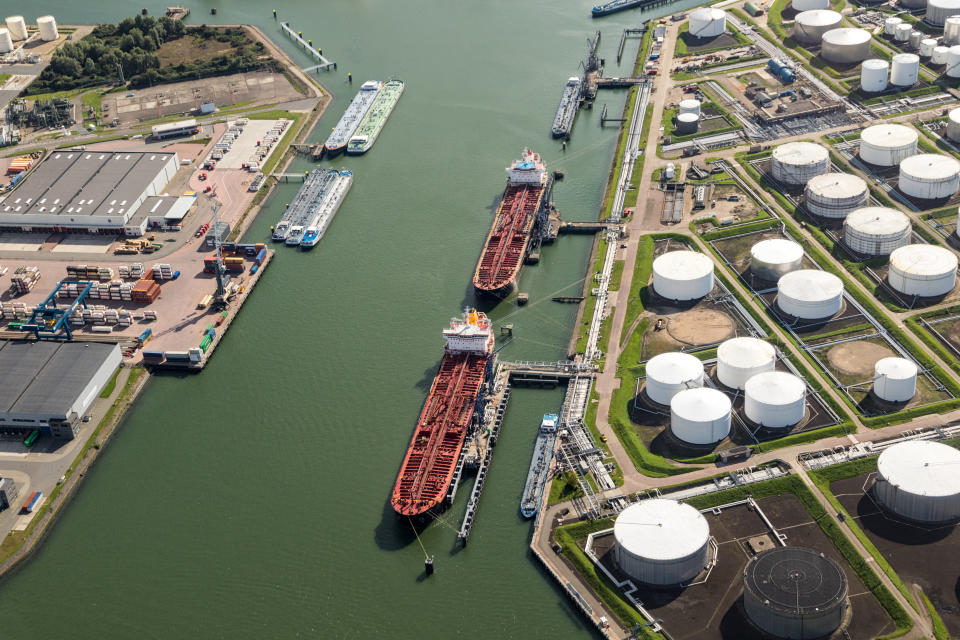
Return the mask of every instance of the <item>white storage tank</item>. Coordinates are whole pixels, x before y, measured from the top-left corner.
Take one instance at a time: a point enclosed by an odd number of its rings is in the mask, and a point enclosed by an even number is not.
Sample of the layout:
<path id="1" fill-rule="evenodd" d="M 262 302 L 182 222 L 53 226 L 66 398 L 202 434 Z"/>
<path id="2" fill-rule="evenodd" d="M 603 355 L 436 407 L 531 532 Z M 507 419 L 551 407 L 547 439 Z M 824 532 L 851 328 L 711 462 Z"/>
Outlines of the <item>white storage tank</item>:
<path id="1" fill-rule="evenodd" d="M 646 372 L 645 388 L 648 397 L 655 402 L 662 405 L 670 405 L 672 398 L 682 390 L 702 387 L 703 381 L 704 369 L 702 362 L 692 355 L 679 352 L 669 352 L 655 356 L 648 361 L 645 368 Z"/>
<path id="2" fill-rule="evenodd" d="M 0 53 L 8 53 L 13 50 L 13 44 L 11 36 L 8 29 L 4 28 L 0 28 Z"/>
<path id="3" fill-rule="evenodd" d="M 837 28 L 826 32 L 822 37 L 820 57 L 828 61 L 841 64 L 851 64 L 863 61 L 871 55 L 870 46 L 871 36 L 869 32 L 864 29 L 854 28 Z"/>
<path id="4" fill-rule="evenodd" d="M 699 252 L 685 250 L 668 252 L 653 260 L 653 281 L 654 291 L 660 296 L 670 300 L 694 300 L 706 296 L 714 287 L 714 266 L 709 257 Z"/>
<path id="5" fill-rule="evenodd" d="M 677 122 L 675 129 L 675 133 L 678 135 L 688 135 L 694 133 L 698 130 L 699 120 L 699 115 L 694 113 L 679 113 L 676 118 Z"/>
<path id="6" fill-rule="evenodd" d="M 960 77 L 960 45 L 953 45 L 948 49 L 946 61 L 946 66 L 944 73 L 949 77 Z"/>
<path id="7" fill-rule="evenodd" d="M 954 108 L 949 112 L 948 119 L 948 123 L 946 135 L 950 140 L 956 141 L 960 141 L 960 108 Z"/>
<path id="8" fill-rule="evenodd" d="M 844 622 L 848 605 L 848 584 L 843 570 L 831 559 L 817 550 L 791 546 L 774 548 L 760 553 L 749 560 L 743 572 L 743 603 L 748 619 L 769 637 L 796 640 L 831 637 Z"/>
<path id="9" fill-rule="evenodd" d="M 925 38 L 921 40 L 919 47 L 919 55 L 925 58 L 929 58 L 933 55 L 933 51 L 937 44 L 937 40 L 932 38 Z"/>
<path id="10" fill-rule="evenodd" d="M 748 419 L 758 425 L 769 428 L 783 428 L 795 425 L 803 419 L 805 411 L 806 384 L 802 379 L 790 373 L 779 371 L 769 371 L 752 376 L 744 385 L 745 395 L 744 409 Z"/>
<path id="11" fill-rule="evenodd" d="M 50 15 L 42 16 L 37 19 L 37 25 L 40 36 L 43 41 L 55 41 L 58 37 L 58 31 L 54 17 Z"/>
<path id="12" fill-rule="evenodd" d="M 916 392 L 918 368 L 914 362 L 908 359 L 899 357 L 887 357 L 879 360 L 875 363 L 875 371 L 873 383 L 873 390 L 876 396 L 882 400 L 889 402 L 906 402 L 913 398 Z"/>
<path id="13" fill-rule="evenodd" d="M 780 278 L 777 284 L 778 292 L 776 300 L 779 308 L 785 313 L 798 318 L 807 320 L 828 318 L 839 312 L 843 305 L 843 282 L 836 276 L 824 271 L 812 269 L 804 269 L 791 272 Z"/>
<path id="14" fill-rule="evenodd" d="M 707 566 L 710 535 L 708 522 L 699 511 L 690 505 L 667 499 L 647 499 L 629 506 L 618 515 L 614 524 L 615 556 L 618 567 L 633 579 L 642 583 L 656 585 L 678 585 L 692 580 Z"/>
<path id="15" fill-rule="evenodd" d="M 912 53 L 902 53 L 893 56 L 890 77 L 890 83 L 900 87 L 910 87 L 916 83 L 918 79 L 919 67 L 919 56 Z"/>
<path id="16" fill-rule="evenodd" d="M 960 186 L 960 163 L 953 158 L 945 155 L 921 153 L 905 159 L 900 163 L 900 167 L 898 188 L 907 195 L 923 199 L 939 199 L 951 197 Z"/>
<path id="17" fill-rule="evenodd" d="M 896 249 L 909 244 L 911 236 L 911 225 L 909 217 L 894 209 L 883 207 L 864 207 L 849 214 L 844 222 L 844 241 L 849 248 L 861 254 L 872 256 L 888 255 Z"/>
<path id="18" fill-rule="evenodd" d="M 878 475 L 872 491 L 881 504 L 894 513 L 908 520 L 925 523 L 935 523 L 957 519 L 960 514 L 960 451 L 946 444 L 922 440 L 913 440 L 896 444 L 883 451 L 878 460 Z"/>
<path id="19" fill-rule="evenodd" d="M 13 40 L 27 40 L 28 34 L 26 24 L 22 16 L 10 16 L 5 19 L 6 28 L 8 29 Z"/>
<path id="20" fill-rule="evenodd" d="M 670 401 L 671 413 L 670 432 L 683 442 L 695 445 L 706 445 L 718 443 L 729 435 L 731 420 L 731 402 L 727 395 L 716 389 L 703 387 L 679 391 Z"/>
<path id="21" fill-rule="evenodd" d="M 723 34 L 726 28 L 726 12 L 722 10 L 711 8 L 704 7 L 693 10 L 690 14 L 688 29 L 689 34 L 694 37 L 701 38 L 712 38 Z"/>
<path id="22" fill-rule="evenodd" d="M 887 87 L 889 64 L 887 61 L 880 59 L 870 59 L 864 61 L 861 66 L 861 89 L 866 92 L 879 92 L 884 91 Z"/>
<path id="23" fill-rule="evenodd" d="M 829 6 L 829 0 L 792 0 L 791 7 L 798 12 L 804 12 L 812 10 L 818 10 L 827 9 Z"/>
<path id="24" fill-rule="evenodd" d="M 899 24 L 895 29 L 894 40 L 898 42 L 905 42 L 909 40 L 910 33 L 912 32 L 912 27 L 908 24 Z"/>
<path id="25" fill-rule="evenodd" d="M 749 379 L 758 374 L 774 370 L 776 363 L 776 350 L 771 344 L 757 338 L 749 337 L 739 337 L 723 341 L 717 351 L 717 377 L 721 383 L 730 388 L 742 390 Z"/>
<path id="26" fill-rule="evenodd" d="M 664 177 L 668 180 L 672 180 L 675 176 L 675 165 L 672 163 L 668 163 L 667 167 L 664 170 Z"/>
<path id="27" fill-rule="evenodd" d="M 953 45 L 960 44 L 960 16 L 949 16 L 945 22 L 944 27 L 943 43 L 947 45 Z"/>
<path id="28" fill-rule="evenodd" d="M 894 289 L 906 295 L 926 297 L 942 296 L 952 291 L 955 286 L 958 262 L 956 254 L 946 248 L 935 245 L 921 244 L 910 244 L 897 249 L 890 254 L 888 281 Z"/>
<path id="29" fill-rule="evenodd" d="M 932 52 L 931 59 L 931 63 L 935 65 L 943 65 L 947 63 L 949 47 L 943 46 L 935 46 Z"/>
<path id="30" fill-rule="evenodd" d="M 827 9 L 815 9 L 801 12 L 795 18 L 793 32 L 793 36 L 797 41 L 807 44 L 819 44 L 824 33 L 832 29 L 839 27 L 842 21 L 842 17 L 838 12 Z"/>
<path id="31" fill-rule="evenodd" d="M 796 242 L 782 238 L 769 238 L 754 244 L 751 248 L 751 262 L 750 269 L 753 275 L 766 280 L 776 281 L 785 274 L 802 268 L 804 255 L 802 247 Z"/>
<path id="32" fill-rule="evenodd" d="M 827 149 L 817 144 L 809 142 L 791 142 L 776 147 L 773 151 L 771 158 L 771 172 L 773 177 L 782 183 L 794 185 L 805 185 L 812 177 L 826 173 L 829 169 L 829 154 Z"/>
<path id="33" fill-rule="evenodd" d="M 909 45 L 915 49 L 919 49 L 919 47 L 924 35 L 922 31 L 911 31 L 909 38 Z"/>
<path id="34" fill-rule="evenodd" d="M 948 17 L 960 14 L 960 0 L 928 0 L 927 5 L 927 9 L 923 20 L 932 26 L 943 27 Z"/>
<path id="35" fill-rule="evenodd" d="M 884 24 L 884 34 L 890 36 L 895 36 L 896 28 L 902 24 L 903 20 L 898 17 L 891 16 L 885 19 Z"/>
<path id="36" fill-rule="evenodd" d="M 811 214 L 827 218 L 838 219 L 843 219 L 851 212 L 867 204 L 869 197 L 869 191 L 867 183 L 860 177 L 852 174 L 838 173 L 827 173 L 810 179 L 807 183 L 805 189 L 804 205 Z"/>
<path id="37" fill-rule="evenodd" d="M 879 124 L 867 127 L 861 133 L 859 151 L 861 159 L 870 164 L 887 167 L 896 166 L 905 159 L 917 153 L 918 139 L 918 132 L 914 128 L 899 124 Z"/>
<path id="38" fill-rule="evenodd" d="M 699 116 L 701 112 L 701 104 L 699 100 L 693 99 L 685 99 L 680 101 L 678 114 L 690 113 Z"/>

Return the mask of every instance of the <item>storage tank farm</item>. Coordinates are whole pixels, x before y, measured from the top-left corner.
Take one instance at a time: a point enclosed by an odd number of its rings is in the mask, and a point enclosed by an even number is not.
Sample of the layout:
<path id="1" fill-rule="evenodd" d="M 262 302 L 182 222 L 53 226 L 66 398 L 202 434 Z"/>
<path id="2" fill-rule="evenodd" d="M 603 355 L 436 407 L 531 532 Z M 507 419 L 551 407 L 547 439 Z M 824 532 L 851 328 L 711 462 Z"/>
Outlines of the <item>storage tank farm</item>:
<path id="1" fill-rule="evenodd" d="M 945 155 L 929 153 L 921 153 L 904 159 L 900 164 L 898 188 L 906 195 L 921 199 L 941 199 L 948 198 L 954 195 L 960 185 L 960 162 L 951 157 Z"/>
<path id="2" fill-rule="evenodd" d="M 952 291 L 956 283 L 958 260 L 956 254 L 945 248 L 936 245 L 924 244 L 908 244 L 893 251 L 890 255 L 888 275 L 888 282 L 893 289 L 908 296 L 935 297 L 946 295 Z"/>
<path id="3" fill-rule="evenodd" d="M 737 337 L 725 341 L 718 346 L 716 371 L 717 379 L 725 386 L 732 389 L 743 390 L 748 380 L 758 374 L 774 370 L 776 363 L 776 350 L 771 344 L 757 338 L 749 337 Z"/>
<path id="4" fill-rule="evenodd" d="M 960 518 L 960 451 L 946 444 L 922 440 L 910 440 L 893 445 L 882 452 L 877 462 L 877 477 L 872 489 L 873 497 L 887 510 L 904 519 L 921 523 L 940 523 Z"/>
<path id="5" fill-rule="evenodd" d="M 913 398 L 916 392 L 918 368 L 915 362 L 908 359 L 899 357 L 889 357 L 878 360 L 875 364 L 873 386 L 873 391 L 877 398 L 886 402 L 897 403 L 907 402 Z"/>
<path id="6" fill-rule="evenodd" d="M 928 0 L 924 21 L 928 24 L 935 27 L 943 27 L 947 19 L 951 16 L 956 15 L 960 15 L 960 0 Z"/>
<path id="7" fill-rule="evenodd" d="M 919 67 L 919 56 L 912 53 L 902 53 L 893 55 L 890 78 L 890 83 L 899 87 L 904 88 L 913 86 L 918 81 Z"/>
<path id="8" fill-rule="evenodd" d="M 937 40 L 932 38 L 924 38 L 920 40 L 919 51 L 919 55 L 923 58 L 930 58 L 933 54 L 934 49 L 937 45 Z"/>
<path id="9" fill-rule="evenodd" d="M 860 156 L 863 161 L 876 166 L 889 167 L 898 165 L 905 159 L 916 154 L 918 145 L 918 133 L 914 128 L 899 124 L 880 124 L 867 127 L 861 132 L 859 151 Z"/>
<path id="10" fill-rule="evenodd" d="M 819 217 L 837 220 L 843 219 L 853 211 L 866 205 L 869 199 L 869 191 L 867 183 L 860 177 L 852 174 L 836 173 L 828 173 L 813 177 L 807 182 L 804 193 L 804 205 L 808 212 Z"/>
<path id="11" fill-rule="evenodd" d="M 801 269 L 782 276 L 777 283 L 778 292 L 776 302 L 781 311 L 796 318 L 808 320 L 819 320 L 835 316 L 843 308 L 843 283 L 837 276 L 824 271 L 813 269 Z"/>
<path id="12" fill-rule="evenodd" d="M 794 39 L 805 44 L 819 44 L 824 33 L 832 29 L 839 27 L 842 21 L 842 16 L 838 12 L 827 9 L 816 9 L 802 12 L 796 15 L 794 23 L 793 34 Z"/>
<path id="13" fill-rule="evenodd" d="M 829 169 L 829 154 L 826 148 L 812 142 L 792 142 L 775 147 L 771 156 L 771 175 L 780 182 L 789 185 L 804 185 L 813 177 L 826 173 Z"/>
<path id="14" fill-rule="evenodd" d="M 805 412 L 806 383 L 800 378 L 790 373 L 779 371 L 769 371 L 756 374 L 748 379 L 744 385 L 744 411 L 748 419 L 759 426 L 775 429 L 791 427 L 803 420 Z"/>
<path id="15" fill-rule="evenodd" d="M 868 59 L 863 62 L 861 66 L 861 91 L 874 93 L 883 91 L 887 88 L 888 80 L 889 63 L 885 60 L 879 59 Z"/>
<path id="16" fill-rule="evenodd" d="M 728 436 L 730 431 L 732 403 L 726 394 L 716 389 L 705 387 L 680 390 L 670 401 L 671 418 L 670 425 L 670 433 L 682 442 L 693 445 L 711 445 L 719 442 Z"/>
<path id="17" fill-rule="evenodd" d="M 773 282 L 778 281 L 783 275 L 802 268 L 804 252 L 802 248 L 798 243 L 782 238 L 769 238 L 754 244 L 751 248 L 751 257 L 750 272 L 756 277 Z"/>
<path id="18" fill-rule="evenodd" d="M 42 16 L 37 19 L 37 25 L 41 40 L 49 42 L 58 39 L 58 32 L 55 20 L 53 16 L 47 15 L 46 16 Z"/>
<path id="19" fill-rule="evenodd" d="M 838 64 L 851 64 L 863 61 L 870 57 L 870 46 L 871 36 L 869 32 L 864 29 L 843 27 L 827 31 L 822 37 L 820 54 L 823 59 Z"/>
<path id="20" fill-rule="evenodd" d="M 778 547 L 759 553 L 748 561 L 743 574 L 743 602 L 746 616 L 759 629 L 773 637 L 794 640 L 830 637 L 843 624 L 848 605 L 848 584 L 843 570 L 830 558 L 815 550 L 799 547 Z"/>
<path id="21" fill-rule="evenodd" d="M 896 249 L 909 244 L 912 233 L 910 220 L 908 216 L 894 209 L 883 207 L 864 207 L 851 212 L 844 221 L 844 243 L 855 252 L 869 256 L 881 256 L 888 255 Z"/>
<path id="22" fill-rule="evenodd" d="M 960 142 L 960 108 L 953 108 L 948 115 L 948 121 L 946 135 L 948 139 L 956 142 Z"/>
<path id="23" fill-rule="evenodd" d="M 14 41 L 25 40 L 28 38 L 28 31 L 23 16 L 10 16 L 5 19 L 6 27 Z"/>
<path id="24" fill-rule="evenodd" d="M 703 515 L 692 506 L 672 500 L 658 498 L 643 500 L 624 509 L 617 517 L 614 524 L 615 558 L 620 569 L 634 580 L 641 583 L 659 586 L 680 585 L 695 578 L 708 564 L 710 535 L 709 526 Z"/>
<path id="25" fill-rule="evenodd" d="M 4 28 L 0 28 L 0 53 L 10 53 L 13 49 L 13 41 L 8 29 Z"/>
<path id="26" fill-rule="evenodd" d="M 671 300 L 686 301 L 699 299 L 710 293 L 714 285 L 714 266 L 710 258 L 699 252 L 685 250 L 668 252 L 656 258 L 653 263 L 653 282 L 654 290 L 659 296 Z"/>
<path id="27" fill-rule="evenodd" d="M 688 26 L 688 33 L 692 36 L 698 38 L 712 38 L 723 34 L 726 29 L 726 11 L 706 7 L 702 7 L 691 11 Z"/>
<path id="28" fill-rule="evenodd" d="M 649 399 L 658 404 L 669 406 L 674 396 L 681 391 L 701 387 L 704 379 L 704 367 L 702 361 L 690 354 L 679 352 L 666 352 L 653 357 L 647 362 L 645 372 L 645 390 Z"/>

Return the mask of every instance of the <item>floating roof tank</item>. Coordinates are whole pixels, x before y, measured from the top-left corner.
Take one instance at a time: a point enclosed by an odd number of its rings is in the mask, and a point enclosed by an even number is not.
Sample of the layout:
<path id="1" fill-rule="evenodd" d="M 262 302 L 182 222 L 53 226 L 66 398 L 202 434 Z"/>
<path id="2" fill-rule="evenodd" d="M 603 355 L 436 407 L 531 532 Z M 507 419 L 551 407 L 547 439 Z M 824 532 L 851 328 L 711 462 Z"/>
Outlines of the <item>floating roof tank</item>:
<path id="1" fill-rule="evenodd" d="M 55 41 L 58 37 L 58 31 L 54 17 L 50 15 L 42 16 L 37 19 L 37 24 L 40 37 L 43 41 Z"/>
<path id="2" fill-rule="evenodd" d="M 918 81 L 919 65 L 919 56 L 912 53 L 902 53 L 893 56 L 892 61 L 890 80 L 891 84 L 904 88 L 913 86 Z"/>
<path id="3" fill-rule="evenodd" d="M 897 165 L 906 158 L 916 154 L 918 143 L 918 133 L 914 128 L 899 124 L 880 124 L 867 127 L 861 132 L 859 153 L 862 160 L 868 163 L 879 166 L 890 167 Z"/>
<path id="4" fill-rule="evenodd" d="M 717 349 L 717 377 L 721 383 L 730 388 L 742 390 L 749 379 L 758 374 L 774 370 L 776 362 L 776 350 L 771 344 L 757 338 L 749 337 L 738 337 L 724 341 Z"/>
<path id="5" fill-rule="evenodd" d="M 827 9 L 829 6 L 829 0 L 792 0 L 791 7 L 798 12 L 804 12 L 812 10 L 818 10 Z"/>
<path id="6" fill-rule="evenodd" d="M 848 605 L 848 584 L 843 570 L 830 558 L 814 550 L 800 547 L 778 547 L 760 553 L 749 560 L 743 573 L 743 599 L 745 612 L 752 623 L 764 632 L 775 638 L 798 640 L 831 636 L 843 623 Z"/>
<path id="7" fill-rule="evenodd" d="M 800 12 L 795 18 L 793 32 L 794 39 L 804 44 L 819 44 L 824 33 L 839 26 L 842 21 L 842 17 L 838 12 L 826 9 L 817 9 Z"/>
<path id="8" fill-rule="evenodd" d="M 960 14 L 960 0 L 928 0 L 927 5 L 927 9 L 923 20 L 934 27 L 943 27 L 947 18 L 953 15 Z"/>
<path id="9" fill-rule="evenodd" d="M 731 402 L 726 394 L 716 389 L 702 387 L 683 390 L 674 395 L 670 402 L 671 412 L 670 432 L 682 442 L 697 445 L 705 445 L 717 443 L 727 437 L 730 431 L 731 415 Z"/>
<path id="10" fill-rule="evenodd" d="M 771 158 L 771 172 L 774 178 L 782 183 L 796 185 L 803 185 L 813 177 L 827 172 L 829 168 L 829 155 L 827 149 L 817 144 L 809 142 L 791 142 L 776 147 L 773 151 Z"/>
<path id="11" fill-rule="evenodd" d="M 887 61 L 880 59 L 870 59 L 864 61 L 861 66 L 861 89 L 866 92 L 880 92 L 886 89 L 889 64 Z"/>
<path id="12" fill-rule="evenodd" d="M 926 523 L 933 523 L 953 520 L 960 517 L 960 451 L 946 444 L 922 440 L 913 440 L 896 444 L 883 451 L 878 460 L 878 476 L 873 488 L 874 495 L 882 505 L 894 513 L 908 520 Z"/>
<path id="13" fill-rule="evenodd" d="M 22 16 L 10 16 L 5 19 L 6 28 L 8 29 L 13 40 L 26 40 L 28 37 L 28 33 L 24 19 Z"/>
<path id="14" fill-rule="evenodd" d="M 695 251 L 684 250 L 667 252 L 653 260 L 653 279 L 654 291 L 660 296 L 670 300 L 693 300 L 706 296 L 714 287 L 714 265 L 708 256 Z"/>
<path id="15" fill-rule="evenodd" d="M 11 36 L 8 29 L 4 28 L 0 28 L 0 53 L 8 53 L 13 50 L 13 44 Z"/>
<path id="16" fill-rule="evenodd" d="M 618 566 L 628 575 L 639 582 L 655 585 L 678 585 L 689 581 L 698 575 L 707 564 L 710 537 L 709 526 L 703 515 L 692 506 L 667 499 L 647 499 L 629 506 L 618 515 L 614 524 L 615 555 Z"/>
<path id="17" fill-rule="evenodd" d="M 948 117 L 948 123 L 946 135 L 951 140 L 956 142 L 960 141 L 960 107 L 950 110 Z"/>
<path id="18" fill-rule="evenodd" d="M 701 112 L 701 104 L 699 100 L 693 99 L 685 99 L 680 101 L 678 114 L 691 113 L 699 116 Z"/>
<path id="19" fill-rule="evenodd" d="M 864 29 L 852 28 L 838 28 L 826 32 L 822 38 L 820 55 L 824 60 L 840 64 L 851 64 L 865 60 L 870 56 L 870 46 L 871 36 L 869 32 Z"/>
<path id="20" fill-rule="evenodd" d="M 912 234 L 910 218 L 897 210 L 884 207 L 864 207 L 849 214 L 844 222 L 844 241 L 849 248 L 861 254 L 872 256 L 889 255 L 892 251 L 909 243 Z"/>
<path id="21" fill-rule="evenodd" d="M 918 368 L 914 362 L 906 358 L 892 357 L 879 359 L 875 364 L 875 369 L 873 385 L 873 390 L 876 396 L 882 400 L 889 402 L 907 402 L 915 396 Z"/>
<path id="22" fill-rule="evenodd" d="M 726 13 L 724 10 L 702 7 L 691 11 L 689 20 L 688 31 L 691 36 L 698 38 L 712 38 L 723 34 L 726 29 Z"/>
<path id="23" fill-rule="evenodd" d="M 769 371 L 752 376 L 744 385 L 745 397 L 744 410 L 748 419 L 756 424 L 769 428 L 783 428 L 793 426 L 803 419 L 805 411 L 806 384 L 802 379 L 790 373 L 778 371 Z"/>
<path id="24" fill-rule="evenodd" d="M 958 260 L 956 254 L 943 247 L 927 244 L 909 244 L 893 251 L 890 255 L 888 281 L 894 289 L 906 295 L 926 297 L 942 296 L 952 291 L 956 282 Z"/>
<path id="25" fill-rule="evenodd" d="M 827 272 L 813 269 L 804 269 L 791 272 L 780 278 L 777 284 L 778 292 L 776 300 L 779 308 L 785 313 L 798 318 L 811 320 L 828 318 L 839 312 L 843 305 L 843 284 L 839 277 Z"/>
<path id="26" fill-rule="evenodd" d="M 960 164 L 954 158 L 939 154 L 921 153 L 905 159 L 900 164 L 898 188 L 907 195 L 922 199 L 939 199 L 951 197 L 960 186 Z"/>
<path id="27" fill-rule="evenodd" d="M 769 238 L 754 244 L 751 248 L 751 262 L 750 269 L 753 275 L 769 281 L 776 281 L 785 274 L 802 268 L 803 258 L 803 248 L 796 242 L 782 238 Z"/>
<path id="28" fill-rule="evenodd" d="M 811 214 L 827 218 L 838 219 L 843 219 L 851 212 L 867 204 L 869 197 L 869 190 L 865 181 L 858 176 L 852 174 L 838 173 L 827 173 L 810 179 L 807 183 L 805 190 L 804 205 Z"/>
<path id="29" fill-rule="evenodd" d="M 931 55 L 931 64 L 938 65 L 946 64 L 948 59 L 949 47 L 943 46 L 935 46 Z"/>
<path id="30" fill-rule="evenodd" d="M 927 58 L 932 57 L 934 48 L 937 46 L 937 40 L 932 38 L 925 38 L 921 40 L 919 47 L 919 55 L 922 57 Z"/>
<path id="31" fill-rule="evenodd" d="M 655 402 L 664 405 L 669 405 L 674 395 L 683 390 L 701 387 L 703 383 L 704 369 L 702 362 L 692 355 L 679 352 L 668 352 L 653 357 L 646 364 L 646 392 L 649 398 Z"/>

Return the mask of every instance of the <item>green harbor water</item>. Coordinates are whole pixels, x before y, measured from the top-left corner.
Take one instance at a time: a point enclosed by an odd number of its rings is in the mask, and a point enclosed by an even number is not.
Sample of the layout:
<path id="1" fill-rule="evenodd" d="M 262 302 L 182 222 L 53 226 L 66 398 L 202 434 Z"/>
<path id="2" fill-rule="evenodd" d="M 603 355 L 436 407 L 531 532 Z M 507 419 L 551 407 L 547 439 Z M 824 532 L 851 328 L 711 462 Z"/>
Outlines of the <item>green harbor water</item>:
<path id="1" fill-rule="evenodd" d="M 408 526 L 394 518 L 386 499 L 441 354 L 440 330 L 466 305 L 474 305 L 469 281 L 509 164 L 528 145 L 568 176 L 556 186 L 553 198 L 567 220 L 595 219 L 616 140 L 616 128 L 599 126 L 601 106 L 620 113 L 626 92 L 601 93 L 593 110 L 580 112 L 567 153 L 548 134 L 564 81 L 576 73 L 592 31 L 600 28 L 608 75 L 629 74 L 639 40 L 630 41 L 619 70 L 614 58 L 622 27 L 695 5 L 696 0 L 682 1 L 647 14 L 631 11 L 591 21 L 590 2 L 389 0 L 307 2 L 234 0 L 190 2 L 190 23 L 257 24 L 304 67 L 310 60 L 280 34 L 272 9 L 323 48 L 340 70 L 318 77 L 336 96 L 311 138 L 324 139 L 363 80 L 399 75 L 407 90 L 371 153 L 333 162 L 356 171 L 355 185 L 321 244 L 309 255 L 282 248 L 203 374 L 154 378 L 36 556 L 0 585 L 3 638 L 143 638 L 592 637 L 583 620 L 527 552 L 531 524 L 518 516 L 518 502 L 541 414 L 559 408 L 562 390 L 515 390 L 469 544 L 461 551 L 454 542 L 471 484 L 462 487 L 456 503 L 420 537 L 436 560 L 436 575 L 423 580 L 423 555 Z M 498 325 L 513 323 L 515 337 L 499 354 L 509 360 L 564 358 L 575 319 L 576 306 L 552 303 L 550 296 L 580 291 L 592 237 L 566 236 L 543 250 L 540 265 L 526 268 L 520 286 L 532 299 L 522 310 L 507 302 L 487 310 Z M 111 22 L 140 11 L 140 2 L 48 0 L 37 11 L 54 14 L 60 24 Z M 261 241 L 292 197 L 297 185 L 280 185 L 246 237 Z M 311 167 L 298 159 L 293 171 Z M 165 5 L 147 6 L 157 16 Z"/>

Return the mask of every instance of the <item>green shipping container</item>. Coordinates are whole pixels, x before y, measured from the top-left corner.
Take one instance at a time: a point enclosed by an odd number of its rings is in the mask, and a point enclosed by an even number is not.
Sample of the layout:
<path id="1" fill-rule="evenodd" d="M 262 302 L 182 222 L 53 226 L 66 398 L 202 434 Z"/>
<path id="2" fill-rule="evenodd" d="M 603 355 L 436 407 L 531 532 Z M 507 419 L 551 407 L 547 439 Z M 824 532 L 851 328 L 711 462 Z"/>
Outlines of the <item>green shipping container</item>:
<path id="1" fill-rule="evenodd" d="M 744 3 L 744 9 L 749 15 L 754 17 L 762 15 L 762 11 L 750 2 Z"/>
<path id="2" fill-rule="evenodd" d="M 214 329 L 214 325 L 211 323 L 212 324 L 208 324 L 205 329 L 205 333 L 211 330 L 212 329 Z"/>

